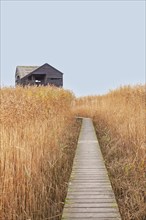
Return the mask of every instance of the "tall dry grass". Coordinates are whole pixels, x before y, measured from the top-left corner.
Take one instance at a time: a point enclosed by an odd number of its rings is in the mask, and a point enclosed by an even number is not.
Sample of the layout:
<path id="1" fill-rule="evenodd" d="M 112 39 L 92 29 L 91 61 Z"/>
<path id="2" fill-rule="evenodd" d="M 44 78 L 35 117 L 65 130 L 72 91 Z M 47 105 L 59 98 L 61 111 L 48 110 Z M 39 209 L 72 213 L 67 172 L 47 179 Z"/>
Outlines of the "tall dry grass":
<path id="1" fill-rule="evenodd" d="M 74 105 L 74 113 L 79 116 L 91 117 L 93 118 L 97 133 L 105 160 L 109 173 L 110 178 L 116 195 L 122 217 L 123 220 L 146 220 L 146 135 L 146 91 L 144 86 L 139 85 L 134 87 L 128 86 L 109 92 L 109 94 L 101 96 L 91 96 L 77 99 Z"/>
<path id="2" fill-rule="evenodd" d="M 53 87 L 32 87 L 24 88 L 19 87 L 15 88 L 3 88 L 1 91 L 1 109 L 0 117 L 1 123 L 0 168 L 0 219 L 5 220 L 35 220 L 60 219 L 64 200 L 67 188 L 67 183 L 69 178 L 77 140 L 79 126 L 76 123 L 71 110 L 71 104 L 74 98 L 73 94 L 71 92 Z"/>

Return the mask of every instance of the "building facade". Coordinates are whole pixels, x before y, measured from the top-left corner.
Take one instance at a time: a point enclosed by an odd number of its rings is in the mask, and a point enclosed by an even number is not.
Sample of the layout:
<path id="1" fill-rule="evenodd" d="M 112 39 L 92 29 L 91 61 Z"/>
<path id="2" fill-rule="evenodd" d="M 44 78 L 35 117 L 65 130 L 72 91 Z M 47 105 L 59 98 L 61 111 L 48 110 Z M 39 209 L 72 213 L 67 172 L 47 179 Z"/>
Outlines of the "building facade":
<path id="1" fill-rule="evenodd" d="M 16 67 L 15 80 L 15 84 L 18 85 L 24 85 L 22 86 L 29 85 L 42 85 L 46 86 L 49 85 L 53 85 L 58 87 L 62 87 L 63 85 L 63 73 L 56 69 L 47 63 L 43 65 L 39 67 L 40 66 L 18 66 Z"/>

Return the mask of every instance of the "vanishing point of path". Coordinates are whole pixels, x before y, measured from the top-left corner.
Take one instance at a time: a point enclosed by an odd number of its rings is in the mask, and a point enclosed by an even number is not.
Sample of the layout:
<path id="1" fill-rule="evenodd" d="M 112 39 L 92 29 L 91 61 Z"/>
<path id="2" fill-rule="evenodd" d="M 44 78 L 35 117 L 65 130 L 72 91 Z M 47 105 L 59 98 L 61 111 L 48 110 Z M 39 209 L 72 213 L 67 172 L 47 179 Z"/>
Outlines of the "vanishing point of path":
<path id="1" fill-rule="evenodd" d="M 82 126 L 79 138 L 71 176 L 70 179 L 68 190 L 63 213 L 62 220 L 86 220 L 90 219 L 90 220 L 94 219 L 101 220 L 121 220 L 121 219 L 116 201 L 107 172 L 101 152 L 93 125 L 92 120 L 84 118 L 82 122 Z"/>

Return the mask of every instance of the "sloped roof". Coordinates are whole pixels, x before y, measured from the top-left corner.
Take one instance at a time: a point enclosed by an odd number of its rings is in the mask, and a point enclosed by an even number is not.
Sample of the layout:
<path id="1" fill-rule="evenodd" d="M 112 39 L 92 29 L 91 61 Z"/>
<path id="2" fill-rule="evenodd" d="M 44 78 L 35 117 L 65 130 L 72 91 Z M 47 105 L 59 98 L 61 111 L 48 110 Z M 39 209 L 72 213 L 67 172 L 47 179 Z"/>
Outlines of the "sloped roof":
<path id="1" fill-rule="evenodd" d="M 16 75 L 19 75 L 20 79 L 32 72 L 38 68 L 40 67 L 38 66 L 17 66 L 16 69 Z"/>
<path id="2" fill-rule="evenodd" d="M 45 65 L 39 66 L 17 66 L 16 69 L 16 75 L 15 73 L 17 79 L 18 74 L 20 78 L 20 79 L 25 78 L 27 75 L 27 77 L 36 70 L 43 67 L 44 66 L 51 67 L 49 68 L 53 69 L 58 72 L 62 75 L 64 74 L 52 66 L 47 63 L 43 64 Z"/>

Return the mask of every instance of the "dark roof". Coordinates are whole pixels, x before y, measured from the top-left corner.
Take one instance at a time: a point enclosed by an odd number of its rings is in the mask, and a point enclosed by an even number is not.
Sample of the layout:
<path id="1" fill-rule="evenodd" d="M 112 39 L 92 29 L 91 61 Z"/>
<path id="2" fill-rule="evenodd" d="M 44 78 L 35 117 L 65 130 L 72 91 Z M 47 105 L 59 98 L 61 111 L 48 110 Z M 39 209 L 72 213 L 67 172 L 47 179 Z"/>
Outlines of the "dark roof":
<path id="1" fill-rule="evenodd" d="M 62 76 L 63 74 L 63 73 L 47 63 L 46 63 L 41 66 L 17 66 L 16 71 L 16 75 L 19 75 L 20 79 L 24 79 L 32 74 L 37 70 L 41 69 L 43 66 L 47 66 L 50 67 L 61 74 Z"/>

